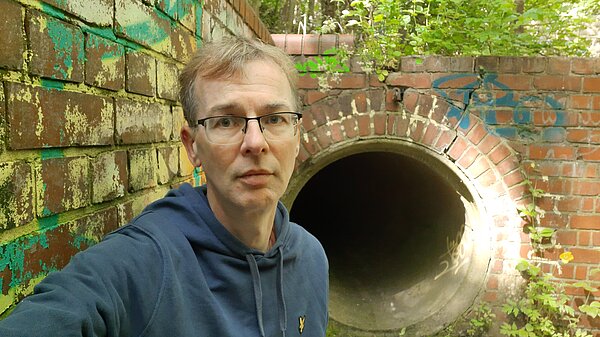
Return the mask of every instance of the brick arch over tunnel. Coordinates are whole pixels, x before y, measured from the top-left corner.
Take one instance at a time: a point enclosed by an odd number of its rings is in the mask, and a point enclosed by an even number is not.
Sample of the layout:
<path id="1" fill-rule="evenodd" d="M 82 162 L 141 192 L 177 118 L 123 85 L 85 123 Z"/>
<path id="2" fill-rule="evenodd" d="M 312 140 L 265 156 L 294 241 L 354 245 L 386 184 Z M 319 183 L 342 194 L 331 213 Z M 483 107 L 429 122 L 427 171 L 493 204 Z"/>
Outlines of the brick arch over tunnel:
<path id="1" fill-rule="evenodd" d="M 347 91 L 321 99 L 304 112 L 304 135 L 296 171 L 284 200 L 291 209 L 291 218 L 301 224 L 321 240 L 329 256 L 331 277 L 330 314 L 333 321 L 355 331 L 357 336 L 375 331 L 393 331 L 407 328 L 408 335 L 423 336 L 436 332 L 465 312 L 479 299 L 488 299 L 495 295 L 492 275 L 503 262 L 495 252 L 505 249 L 519 255 L 520 237 L 496 242 L 504 228 L 517 228 L 520 224 L 515 205 L 525 194 L 518 158 L 504 140 L 486 131 L 484 124 L 477 116 L 455 113 L 454 108 L 437 96 L 410 89 L 405 92 L 377 88 L 364 91 Z"/>

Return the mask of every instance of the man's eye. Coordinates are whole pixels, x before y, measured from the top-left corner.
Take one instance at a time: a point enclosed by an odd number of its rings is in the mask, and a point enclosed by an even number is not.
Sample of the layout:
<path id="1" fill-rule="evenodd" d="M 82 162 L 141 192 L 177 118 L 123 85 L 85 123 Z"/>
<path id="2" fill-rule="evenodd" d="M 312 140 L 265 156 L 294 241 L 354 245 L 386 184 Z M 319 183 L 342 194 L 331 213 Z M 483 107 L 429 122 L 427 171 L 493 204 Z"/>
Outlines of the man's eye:
<path id="1" fill-rule="evenodd" d="M 280 124 L 285 122 L 286 121 L 282 116 L 278 115 L 270 115 L 272 116 L 267 116 L 266 120 L 266 124 Z"/>
<path id="2" fill-rule="evenodd" d="M 219 117 L 221 118 L 217 118 L 214 124 L 214 127 L 219 128 L 230 128 L 235 126 L 236 125 L 235 118 L 229 117 Z"/>

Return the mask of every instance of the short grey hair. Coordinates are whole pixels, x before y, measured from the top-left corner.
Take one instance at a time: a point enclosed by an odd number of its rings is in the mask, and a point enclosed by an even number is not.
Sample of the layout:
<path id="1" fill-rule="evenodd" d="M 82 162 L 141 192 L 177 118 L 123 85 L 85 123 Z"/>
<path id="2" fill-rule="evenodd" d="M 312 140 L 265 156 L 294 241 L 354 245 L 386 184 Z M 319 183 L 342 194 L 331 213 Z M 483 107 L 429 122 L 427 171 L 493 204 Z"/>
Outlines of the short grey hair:
<path id="1" fill-rule="evenodd" d="M 208 43 L 199 48 L 193 57 L 186 65 L 179 76 L 179 97 L 183 108 L 184 116 L 189 125 L 194 125 L 197 118 L 198 100 L 196 96 L 198 79 L 227 79 L 242 74 L 245 66 L 252 61 L 262 60 L 271 61 L 280 67 L 287 78 L 291 87 L 296 111 L 300 106 L 297 85 L 298 73 L 290 56 L 278 47 L 266 44 L 260 41 L 236 36 L 232 36 Z"/>

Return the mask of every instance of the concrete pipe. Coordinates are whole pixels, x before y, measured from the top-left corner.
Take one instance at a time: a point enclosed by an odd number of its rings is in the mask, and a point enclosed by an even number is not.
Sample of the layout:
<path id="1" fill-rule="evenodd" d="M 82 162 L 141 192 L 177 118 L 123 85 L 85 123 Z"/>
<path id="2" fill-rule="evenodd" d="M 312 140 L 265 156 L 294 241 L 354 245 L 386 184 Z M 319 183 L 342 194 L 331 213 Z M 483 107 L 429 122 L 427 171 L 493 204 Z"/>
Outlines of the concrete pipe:
<path id="1" fill-rule="evenodd" d="M 301 172 L 291 186 L 287 199 L 292 200 L 291 219 L 302 225 L 322 242 L 330 261 L 330 315 L 332 320 L 354 332 L 345 332 L 349 336 L 371 336 L 377 332 L 394 332 L 406 327 L 409 336 L 425 336 L 438 331 L 469 309 L 482 287 L 487 272 L 490 255 L 488 224 L 470 184 L 447 159 L 420 146 L 375 143 L 351 147 L 313 162 L 312 171 Z"/>

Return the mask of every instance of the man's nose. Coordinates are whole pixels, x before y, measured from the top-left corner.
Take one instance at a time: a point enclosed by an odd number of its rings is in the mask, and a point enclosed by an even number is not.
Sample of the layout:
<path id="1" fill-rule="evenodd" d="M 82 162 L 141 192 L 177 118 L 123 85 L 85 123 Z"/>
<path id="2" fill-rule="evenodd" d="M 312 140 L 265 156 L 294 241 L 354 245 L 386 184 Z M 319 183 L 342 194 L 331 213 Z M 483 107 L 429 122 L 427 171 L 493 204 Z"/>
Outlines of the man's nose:
<path id="1" fill-rule="evenodd" d="M 245 131 L 241 150 L 245 153 L 259 153 L 264 151 L 268 146 L 266 140 L 259 124 L 258 120 L 248 120 Z"/>

